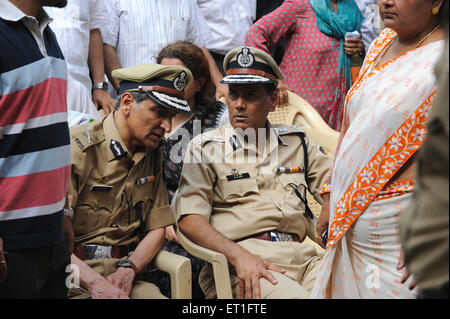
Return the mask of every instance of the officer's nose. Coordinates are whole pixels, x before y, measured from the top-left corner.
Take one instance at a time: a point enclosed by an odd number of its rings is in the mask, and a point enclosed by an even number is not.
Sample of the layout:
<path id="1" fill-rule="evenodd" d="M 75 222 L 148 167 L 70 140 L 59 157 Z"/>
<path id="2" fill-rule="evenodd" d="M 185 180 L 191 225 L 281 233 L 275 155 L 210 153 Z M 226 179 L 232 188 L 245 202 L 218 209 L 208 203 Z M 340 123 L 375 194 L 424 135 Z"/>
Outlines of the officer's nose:
<path id="1" fill-rule="evenodd" d="M 163 128 L 166 134 L 167 133 L 171 132 L 172 123 L 171 118 L 171 117 L 172 116 L 167 116 L 163 118 L 161 124 L 161 128 Z"/>
<path id="2" fill-rule="evenodd" d="M 245 110 L 246 106 L 246 100 L 241 97 L 239 97 L 236 101 L 235 108 L 238 110 Z"/>

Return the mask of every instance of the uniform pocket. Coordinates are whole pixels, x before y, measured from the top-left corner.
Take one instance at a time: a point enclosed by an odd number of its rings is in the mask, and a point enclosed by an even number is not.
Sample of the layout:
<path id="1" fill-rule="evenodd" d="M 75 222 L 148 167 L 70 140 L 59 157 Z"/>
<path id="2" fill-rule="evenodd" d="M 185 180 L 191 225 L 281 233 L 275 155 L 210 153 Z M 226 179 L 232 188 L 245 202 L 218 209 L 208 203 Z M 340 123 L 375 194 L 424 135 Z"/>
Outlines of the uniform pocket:
<path id="1" fill-rule="evenodd" d="M 249 178 L 245 179 L 234 180 L 230 181 L 226 180 L 221 180 L 219 183 L 224 199 L 228 199 L 242 197 L 248 194 L 253 193 L 259 193 L 259 189 L 255 178 Z"/>
<path id="2" fill-rule="evenodd" d="M 74 213 L 73 225 L 76 237 L 89 234 L 103 227 L 109 227 L 114 201 L 114 193 L 108 192 L 93 191 L 88 193 L 77 207 Z"/>
<path id="3" fill-rule="evenodd" d="M 151 210 L 153 205 L 153 182 L 140 185 L 135 185 L 132 196 L 132 203 L 133 207 L 131 209 L 131 214 L 130 216 L 132 222 L 139 219 L 136 209 L 138 203 L 142 201 L 142 217 L 144 224 L 148 214 Z"/>
<path id="4" fill-rule="evenodd" d="M 287 188 L 291 186 L 295 186 L 296 188 L 300 188 L 300 186 L 307 188 L 307 184 L 303 173 L 283 173 L 279 175 L 279 179 L 282 184 L 285 188 Z"/>

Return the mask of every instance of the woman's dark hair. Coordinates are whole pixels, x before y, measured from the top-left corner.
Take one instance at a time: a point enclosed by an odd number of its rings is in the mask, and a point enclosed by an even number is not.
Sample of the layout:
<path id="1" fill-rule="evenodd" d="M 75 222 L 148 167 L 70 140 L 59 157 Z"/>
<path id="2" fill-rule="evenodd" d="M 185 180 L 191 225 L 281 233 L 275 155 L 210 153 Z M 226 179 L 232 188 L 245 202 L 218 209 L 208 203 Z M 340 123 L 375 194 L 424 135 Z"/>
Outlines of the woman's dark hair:
<path id="1" fill-rule="evenodd" d="M 195 80 L 197 80 L 203 76 L 205 79 L 205 83 L 201 89 L 196 95 L 202 98 L 208 100 L 212 97 L 213 86 L 210 75 L 208 62 L 201 49 L 201 48 L 187 41 L 178 41 L 168 45 L 161 50 L 157 58 L 157 62 L 159 65 L 164 58 L 175 58 L 181 60 L 192 73 Z"/>

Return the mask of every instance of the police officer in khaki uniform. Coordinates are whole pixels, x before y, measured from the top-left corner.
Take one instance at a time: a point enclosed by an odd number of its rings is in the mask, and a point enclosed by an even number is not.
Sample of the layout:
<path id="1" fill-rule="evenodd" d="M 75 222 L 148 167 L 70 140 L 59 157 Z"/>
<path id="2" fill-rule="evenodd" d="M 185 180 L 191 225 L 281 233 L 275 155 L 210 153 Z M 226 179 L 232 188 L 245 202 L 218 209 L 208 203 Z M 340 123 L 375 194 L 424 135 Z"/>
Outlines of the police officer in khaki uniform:
<path id="1" fill-rule="evenodd" d="M 255 48 L 239 47 L 229 52 L 225 57 L 224 65 L 227 75 L 222 81 L 230 87 L 227 99 L 230 123 L 216 130 L 200 135 L 191 141 L 186 152 L 182 176 L 172 209 L 176 213 L 178 226 L 185 235 L 198 244 L 224 254 L 231 265 L 230 273 L 234 298 L 307 298 L 315 280 L 320 259 L 314 247 L 303 242 L 306 236 L 316 240 L 315 219 L 306 202 L 306 189 L 310 191 L 317 201 L 321 201 L 320 188 L 326 177 L 331 165 L 330 159 L 319 146 L 310 141 L 302 128 L 270 124 L 267 120 L 268 113 L 275 110 L 278 98 L 277 80 L 284 78 L 276 63 L 268 54 Z M 201 272 L 199 282 L 207 298 L 215 298 L 216 294 L 211 266 L 207 265 Z"/>
<path id="2" fill-rule="evenodd" d="M 65 213 L 71 219 L 75 236 L 72 263 L 79 272 L 81 288 L 69 290 L 69 297 L 88 298 L 165 298 L 155 285 L 136 279 L 162 247 L 164 235 L 164 227 L 174 223 L 173 216 L 168 205 L 168 198 L 163 176 L 161 151 L 159 147 L 164 134 L 171 130 L 171 118 L 175 112 L 189 113 L 190 109 L 184 98 L 184 89 L 192 79 L 190 71 L 182 66 L 144 65 L 116 70 L 112 74 L 120 83 L 120 96 L 114 112 L 105 117 L 101 122 L 71 128 L 72 173 L 68 190 Z"/>

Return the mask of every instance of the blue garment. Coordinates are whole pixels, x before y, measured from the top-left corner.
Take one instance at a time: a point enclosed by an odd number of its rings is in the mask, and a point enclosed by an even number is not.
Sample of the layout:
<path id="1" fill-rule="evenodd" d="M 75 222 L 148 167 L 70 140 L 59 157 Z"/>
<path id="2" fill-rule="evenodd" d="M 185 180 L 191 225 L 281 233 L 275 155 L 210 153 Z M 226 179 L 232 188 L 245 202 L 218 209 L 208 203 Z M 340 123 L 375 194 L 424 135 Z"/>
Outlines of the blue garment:
<path id="1" fill-rule="evenodd" d="M 344 51 L 345 32 L 360 31 L 361 25 L 364 19 L 359 9 L 354 0 L 339 0 L 337 3 L 337 12 L 334 12 L 331 2 L 331 0 L 310 0 L 310 3 L 316 15 L 316 19 L 318 28 L 322 33 L 340 40 L 339 71 L 344 73 L 345 78 L 349 89 L 352 83 L 351 80 L 351 74 L 350 57 Z"/>

